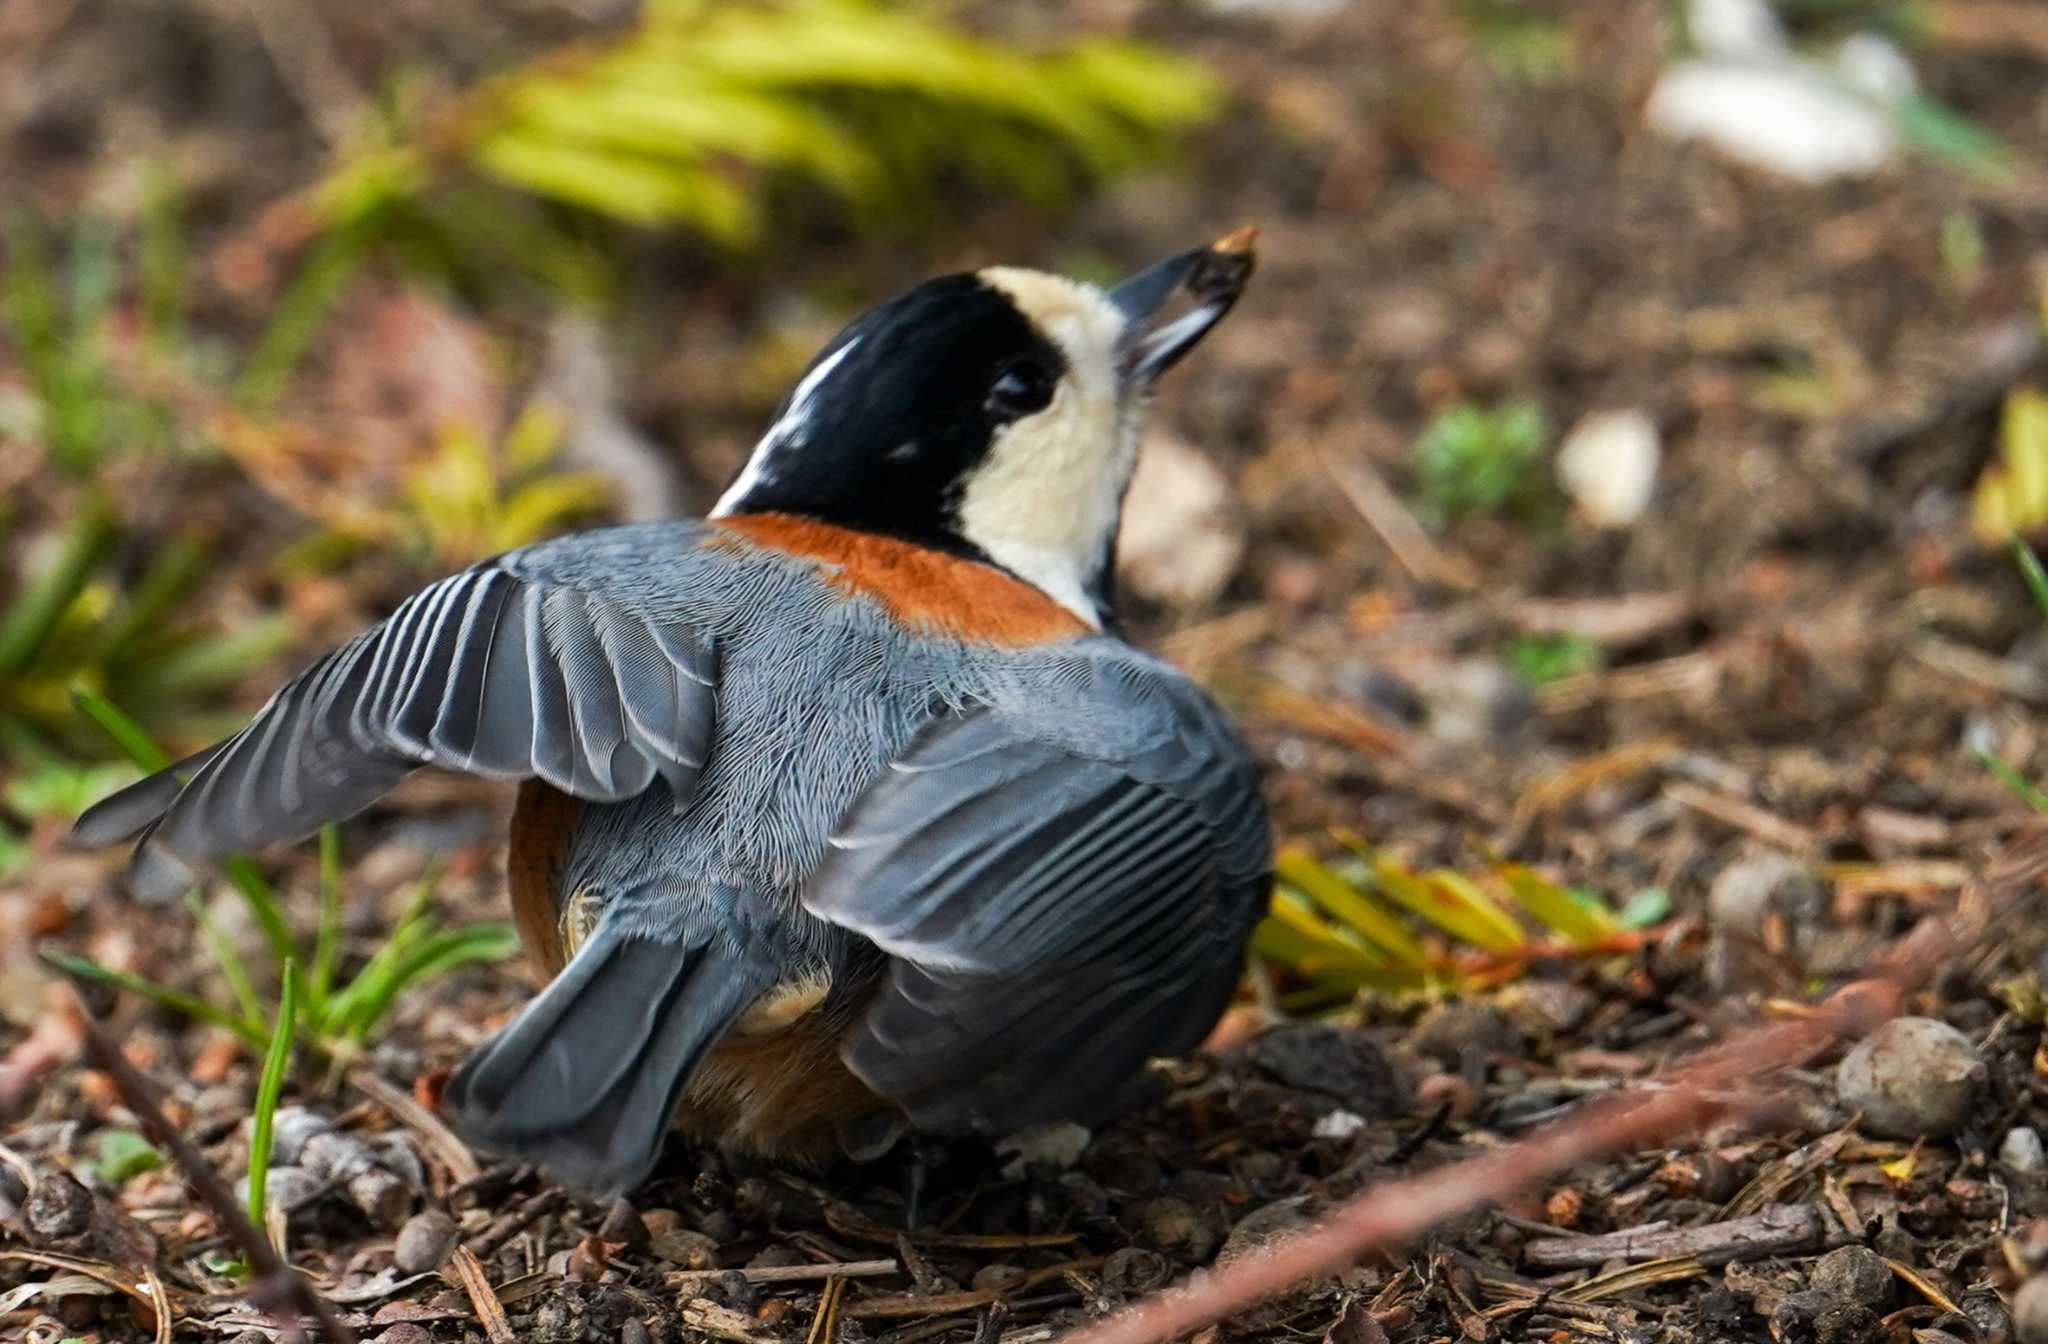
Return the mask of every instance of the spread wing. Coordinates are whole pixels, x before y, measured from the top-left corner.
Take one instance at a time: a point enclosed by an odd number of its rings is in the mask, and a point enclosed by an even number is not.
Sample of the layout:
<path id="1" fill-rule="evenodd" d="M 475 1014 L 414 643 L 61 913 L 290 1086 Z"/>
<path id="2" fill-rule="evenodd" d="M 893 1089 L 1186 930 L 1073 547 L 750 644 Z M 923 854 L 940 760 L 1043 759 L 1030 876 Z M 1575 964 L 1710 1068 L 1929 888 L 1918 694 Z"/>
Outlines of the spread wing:
<path id="1" fill-rule="evenodd" d="M 714 652 L 709 637 L 675 616 L 659 595 L 682 579 L 699 534 L 696 525 L 673 523 L 600 531 L 511 552 L 441 581 L 403 602 L 389 618 L 319 661 L 281 689 L 240 733 L 118 793 L 83 814 L 73 834 L 88 844 L 139 836 L 138 864 L 155 845 L 187 858 L 209 857 L 298 838 L 360 810 L 423 765 L 499 777 L 537 777 L 578 798 L 611 801 L 635 795 L 660 776 L 682 801 L 690 795 L 713 729 Z"/>
<path id="2" fill-rule="evenodd" d="M 803 900 L 815 914 L 863 934 L 894 956 L 890 982 L 845 1051 L 854 1071 L 923 1126 L 1013 1129 L 1051 1119 L 1092 1120 L 1115 1108 L 1121 1088 L 1149 1058 L 1181 1052 L 1200 1042 L 1226 1003 L 1241 972 L 1243 944 L 1267 900 L 1271 858 L 1268 824 L 1251 762 L 1233 732 L 1201 694 L 1161 666 L 1134 663 L 1095 679 L 1085 698 L 1108 731 L 1076 734 L 1056 704 L 1018 713 L 979 707 L 936 719 L 850 811 Z"/>

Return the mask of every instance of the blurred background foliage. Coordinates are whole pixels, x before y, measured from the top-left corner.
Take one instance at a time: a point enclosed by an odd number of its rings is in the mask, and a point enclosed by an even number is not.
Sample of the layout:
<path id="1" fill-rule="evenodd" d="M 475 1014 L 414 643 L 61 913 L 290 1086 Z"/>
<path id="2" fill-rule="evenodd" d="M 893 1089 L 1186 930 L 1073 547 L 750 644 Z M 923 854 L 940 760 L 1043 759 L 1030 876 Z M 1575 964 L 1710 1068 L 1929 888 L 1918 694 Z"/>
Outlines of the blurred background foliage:
<path id="1" fill-rule="evenodd" d="M 394 561 L 409 575 L 444 570 L 607 514 L 617 480 L 559 463 L 564 415 L 533 377 L 534 341 L 463 315 L 461 306 L 529 296 L 542 308 L 615 305 L 640 231 L 695 236 L 711 253 L 737 257 L 834 217 L 855 233 L 911 237 L 945 219 L 950 201 L 972 191 L 1055 209 L 1083 185 L 1170 158 L 1179 135 L 1217 114 L 1222 85 L 1197 63 L 1139 42 L 1099 38 L 1018 44 L 974 35 L 945 9 L 844 0 L 733 4 L 655 0 L 611 35 L 577 37 L 452 90 L 401 69 L 350 114 L 317 181 L 272 203 L 239 258 L 268 300 L 254 322 L 226 323 L 193 281 L 209 260 L 233 282 L 237 253 L 194 256 L 183 184 L 160 162 L 127 217 L 88 206 L 52 217 L 19 200 L 9 209 L 0 277 L 0 333 L 22 376 L 0 386 L 1 475 L 30 487 L 0 513 L 0 737 L 0 868 L 23 861 L 26 828 L 61 821 L 131 772 L 72 707 L 76 691 L 99 697 L 181 749 L 229 729 L 286 650 L 319 641 L 342 591 L 375 586 Z M 165 498 L 226 474 L 251 482 L 291 515 L 257 535 L 219 536 L 224 519 L 181 517 Z M 365 291 L 376 321 L 433 343 L 432 351 L 335 345 L 336 324 L 360 318 Z M 378 424 L 375 402 L 417 394 Z M 234 614 L 206 602 L 232 590 Z"/>
<path id="2" fill-rule="evenodd" d="M 792 0 L 776 5 L 719 5 L 706 0 L 651 0 L 627 35 L 573 46 L 481 83 L 446 106 L 416 107 L 399 91 L 310 197 L 317 226 L 390 246 L 433 273 L 479 281 L 510 270 L 580 299 L 601 299 L 613 284 L 590 218 L 639 227 L 684 227 L 727 249 L 759 246 L 777 213 L 810 214 L 822 193 L 866 232 L 913 232 L 942 215 L 950 186 L 975 188 L 1046 207 L 1066 200 L 1077 186 L 1162 157 L 1177 135 L 1216 113 L 1221 86 L 1197 64 L 1140 44 L 1096 38 L 1032 53 L 967 36 L 942 17 L 873 0 Z M 487 183 L 531 198 L 525 207 L 483 187 Z"/>
<path id="3" fill-rule="evenodd" d="M 854 307 L 939 265 L 1009 256 L 1097 278 L 1208 225 L 1275 224 L 1293 276 L 1263 275 L 1262 311 L 1219 333 L 1212 373 L 1177 390 L 1223 467 L 1144 488 L 1146 500 L 1191 490 L 1216 536 L 1171 522 L 1166 569 L 1207 541 L 1222 558 L 1184 606 L 1197 614 L 1227 589 L 1284 609 L 1317 564 L 1363 554 L 1347 500 L 1394 533 L 1405 573 L 1462 592 L 1606 571 L 1656 494 L 1659 438 L 1749 415 L 1786 438 L 1860 410 L 1883 390 L 1867 330 L 1844 337 L 1799 296 L 1741 297 L 1745 257 L 1696 276 L 1685 263 L 1721 254 L 1723 221 L 1804 189 L 1772 237 L 1798 237 L 1831 188 L 1787 185 L 1676 143 L 1644 149 L 1644 93 L 1679 72 L 1773 78 L 1896 142 L 1940 224 L 1912 241 L 1957 318 L 2015 288 L 2013 204 L 2031 184 L 2007 136 L 1957 109 L 1962 81 L 1915 80 L 1912 62 L 1945 38 L 1936 6 L 1909 0 L 1689 0 L 1619 9 L 1553 0 L 1439 0 L 1423 6 L 1284 0 L 1010 6 L 846 0 L 567 0 L 430 12 L 372 3 L 362 15 L 169 3 L 151 14 L 160 51 L 122 60 L 119 3 L 91 0 L 50 22 L 108 27 L 79 46 L 101 83 L 13 143 L 23 161 L 92 162 L 100 177 L 52 170 L 4 201 L 0 326 L 0 872 L 51 852 L 70 814 L 134 770 L 74 708 L 93 696 L 178 753 L 231 726 L 294 661 L 347 635 L 427 577 L 575 525 L 687 509 L 730 469 L 793 371 Z M 1603 948 L 1642 882 L 1575 894 L 1494 864 L 1409 868 L 1372 850 L 1320 870 L 1297 858 L 1264 946 L 1300 971 L 1298 990 L 1459 987 L 1479 956 L 1566 940 Z M 2021 379 L 1951 502 L 1974 545 L 2048 530 L 2048 401 Z M 1606 628 L 1493 632 L 1484 643 L 1515 696 L 1570 696 L 1641 651 Z M 1256 711 L 1372 752 L 1386 743 L 1375 705 L 1297 691 L 1247 697 Z M 1292 445 L 1371 424 L 1391 481 L 1333 490 Z M 1578 274 L 1629 275 L 1665 309 L 1620 320 L 1571 288 Z M 1596 403 L 1643 401 L 1638 439 L 1590 444 L 1573 421 Z M 1637 339 L 1686 374 L 1658 393 L 1586 372 L 1629 366 Z M 156 111 L 96 125 L 97 153 L 67 151 L 70 121 L 125 108 L 125 77 Z M 1640 482 L 1592 500 L 1559 465 L 1578 453 L 1596 482 Z M 1762 15 L 1738 59 L 1710 15 Z M 1241 494 L 1260 518 L 1265 558 L 1249 568 Z M 1737 537 L 1748 493 L 1700 530 Z M 1876 42 L 1887 94 L 1856 83 Z M 1344 617 L 1369 631 L 1405 598 Z M 1871 246 L 1837 220 L 1829 247 Z"/>

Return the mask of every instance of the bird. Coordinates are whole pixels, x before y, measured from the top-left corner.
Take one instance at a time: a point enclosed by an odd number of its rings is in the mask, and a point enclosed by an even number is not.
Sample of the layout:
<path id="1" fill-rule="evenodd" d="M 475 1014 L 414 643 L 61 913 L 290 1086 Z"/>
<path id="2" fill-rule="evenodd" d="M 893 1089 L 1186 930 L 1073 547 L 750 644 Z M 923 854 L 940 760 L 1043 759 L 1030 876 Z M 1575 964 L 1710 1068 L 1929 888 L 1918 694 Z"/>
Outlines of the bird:
<path id="1" fill-rule="evenodd" d="M 818 1161 L 872 1133 L 1004 1135 L 1058 1120 L 1099 1124 L 1127 1103 L 1148 1062 L 1197 1047 L 1231 1000 L 1271 885 L 1271 829 L 1254 760 L 1230 720 L 1193 681 L 1124 638 L 1114 584 L 1115 536 L 1155 383 L 1233 308 L 1254 268 L 1250 229 L 1160 260 L 1113 287 L 1002 265 L 930 279 L 854 318 L 802 371 L 736 477 L 704 518 L 633 523 L 567 535 L 508 551 L 430 585 L 281 687 L 241 731 L 111 795 L 74 824 L 83 845 L 135 841 L 130 878 L 143 887 L 190 883 L 193 864 L 291 841 L 359 812 L 422 767 L 519 781 L 506 853 L 514 926 L 548 980 L 509 1022 L 475 1046 L 448 1079 L 440 1105 L 468 1140 L 592 1194 L 625 1194 L 649 1178 L 671 1129 L 768 1157 Z"/>

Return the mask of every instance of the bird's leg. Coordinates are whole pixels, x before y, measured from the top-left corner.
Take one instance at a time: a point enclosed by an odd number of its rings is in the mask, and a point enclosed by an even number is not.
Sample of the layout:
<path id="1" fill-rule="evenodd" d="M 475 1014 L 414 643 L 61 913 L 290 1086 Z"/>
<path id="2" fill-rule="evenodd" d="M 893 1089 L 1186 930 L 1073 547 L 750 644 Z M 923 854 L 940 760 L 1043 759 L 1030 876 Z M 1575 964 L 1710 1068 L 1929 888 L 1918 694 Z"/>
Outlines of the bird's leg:
<path id="1" fill-rule="evenodd" d="M 923 1135 L 913 1132 L 903 1140 L 906 1159 L 905 1188 L 905 1229 L 913 1233 L 918 1230 L 923 1196 L 934 1161 L 929 1140 Z"/>

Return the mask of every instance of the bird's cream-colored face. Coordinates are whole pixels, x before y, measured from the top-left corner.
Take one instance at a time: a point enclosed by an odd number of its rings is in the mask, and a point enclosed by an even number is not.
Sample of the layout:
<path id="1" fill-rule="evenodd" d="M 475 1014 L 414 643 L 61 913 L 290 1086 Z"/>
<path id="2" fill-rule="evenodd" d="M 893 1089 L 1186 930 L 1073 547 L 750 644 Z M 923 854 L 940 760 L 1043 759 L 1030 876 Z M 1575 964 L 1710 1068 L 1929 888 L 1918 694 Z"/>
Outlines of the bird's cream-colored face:
<path id="1" fill-rule="evenodd" d="M 1163 260 L 1109 289 L 1036 271 L 1002 267 L 935 278 L 856 318 L 811 362 L 713 515 L 783 513 L 982 558 L 1008 570 L 1098 629 L 1113 622 L 1112 555 L 1123 497 L 1133 470 L 1150 386 L 1228 312 L 1253 270 L 1250 230 Z"/>
<path id="2" fill-rule="evenodd" d="M 1118 525 L 1122 498 L 1135 464 L 1150 381 L 1127 378 L 1128 320 L 1103 291 L 1086 283 L 1032 270 L 1000 267 L 980 271 L 981 280 L 1002 292 L 1065 359 L 1050 401 L 1041 409 L 996 429 L 984 459 L 962 483 L 955 516 L 960 536 L 1094 626 L 1101 624 L 1097 591 Z"/>

